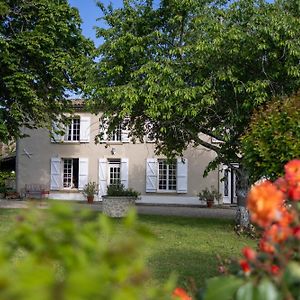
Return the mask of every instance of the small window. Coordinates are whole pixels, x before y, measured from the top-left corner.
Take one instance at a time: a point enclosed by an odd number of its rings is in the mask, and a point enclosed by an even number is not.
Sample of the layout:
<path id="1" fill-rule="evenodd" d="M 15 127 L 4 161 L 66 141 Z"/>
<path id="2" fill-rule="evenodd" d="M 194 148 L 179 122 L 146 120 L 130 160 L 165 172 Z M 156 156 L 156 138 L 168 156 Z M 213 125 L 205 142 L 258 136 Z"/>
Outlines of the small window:
<path id="1" fill-rule="evenodd" d="M 74 188 L 78 188 L 78 183 L 79 175 L 78 177 L 79 171 L 79 159 L 63 159 L 63 187 L 69 189 Z"/>
<path id="2" fill-rule="evenodd" d="M 176 191 L 177 187 L 177 166 L 176 162 L 168 164 L 166 160 L 159 160 L 158 163 L 159 168 L 158 169 L 158 190 L 165 191 L 172 191 L 170 192 Z"/>
<path id="3" fill-rule="evenodd" d="M 112 141 L 122 141 L 122 128 L 120 124 L 109 136 L 109 140 Z"/>
<path id="4" fill-rule="evenodd" d="M 66 133 L 64 137 L 64 140 L 67 141 L 79 141 L 80 139 L 80 118 L 74 118 L 70 119 L 70 124 L 68 124 L 66 129 Z"/>
<path id="5" fill-rule="evenodd" d="M 119 159 L 114 159 L 116 160 L 109 160 L 108 179 L 108 184 L 111 185 L 119 185 L 121 181 L 121 163 Z"/>

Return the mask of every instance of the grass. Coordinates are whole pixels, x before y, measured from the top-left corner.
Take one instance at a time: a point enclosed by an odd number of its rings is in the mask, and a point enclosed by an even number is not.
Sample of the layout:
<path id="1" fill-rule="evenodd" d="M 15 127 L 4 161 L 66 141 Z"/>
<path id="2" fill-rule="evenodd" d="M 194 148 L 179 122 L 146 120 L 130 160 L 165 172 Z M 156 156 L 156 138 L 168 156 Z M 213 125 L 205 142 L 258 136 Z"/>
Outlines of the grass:
<path id="1" fill-rule="evenodd" d="M 239 256 L 242 248 L 246 245 L 250 245 L 254 246 L 255 241 L 242 237 L 237 236 L 233 231 L 233 221 L 222 219 L 207 219 L 167 216 L 152 216 L 140 215 L 138 219 L 140 223 L 147 226 L 156 235 L 156 241 L 153 246 L 148 248 L 146 252 L 146 260 L 155 282 L 163 282 L 167 280 L 172 272 L 178 275 L 178 285 L 184 285 L 189 278 L 193 278 L 198 286 L 203 286 L 206 278 L 217 275 L 218 261 L 215 256 L 220 255 L 223 259 L 235 257 Z M 18 209 L 0 209 L 0 238 L 12 225 L 18 212 Z"/>

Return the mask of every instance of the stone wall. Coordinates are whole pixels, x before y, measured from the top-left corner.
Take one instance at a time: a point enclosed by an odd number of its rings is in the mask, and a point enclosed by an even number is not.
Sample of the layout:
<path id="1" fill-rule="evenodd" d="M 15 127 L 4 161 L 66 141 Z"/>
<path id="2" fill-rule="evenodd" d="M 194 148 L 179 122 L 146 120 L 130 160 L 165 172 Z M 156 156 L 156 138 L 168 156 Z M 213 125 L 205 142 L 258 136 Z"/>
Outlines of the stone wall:
<path id="1" fill-rule="evenodd" d="M 126 216 L 127 213 L 130 208 L 135 206 L 135 202 L 136 198 L 134 197 L 118 197 L 108 196 L 104 196 L 103 195 L 102 200 L 103 213 L 111 217 L 122 217 Z"/>

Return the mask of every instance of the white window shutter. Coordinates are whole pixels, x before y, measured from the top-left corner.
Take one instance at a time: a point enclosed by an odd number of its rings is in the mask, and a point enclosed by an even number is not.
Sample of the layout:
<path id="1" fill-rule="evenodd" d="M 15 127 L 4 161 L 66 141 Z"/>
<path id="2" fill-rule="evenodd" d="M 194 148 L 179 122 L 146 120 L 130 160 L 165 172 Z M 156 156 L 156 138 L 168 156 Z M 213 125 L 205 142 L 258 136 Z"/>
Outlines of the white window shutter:
<path id="1" fill-rule="evenodd" d="M 102 196 L 107 194 L 107 159 L 105 158 L 100 158 L 99 161 L 99 179 L 98 177 L 99 182 L 99 186 L 98 190 L 99 192 L 99 196 Z"/>
<path id="2" fill-rule="evenodd" d="M 61 176 L 61 160 L 62 159 L 54 157 L 56 158 L 51 158 L 50 175 L 50 189 L 53 190 L 59 190 L 61 187 L 61 181 L 62 183 Z"/>
<path id="3" fill-rule="evenodd" d="M 52 133 L 51 142 L 54 143 L 60 143 L 64 141 L 64 135 L 62 135 L 58 133 L 54 132 L 58 130 L 63 130 L 64 128 L 64 126 L 62 125 L 59 126 L 59 123 L 54 121 L 52 123 L 52 130 L 51 135 Z"/>
<path id="4" fill-rule="evenodd" d="M 81 116 L 80 119 L 80 142 L 83 142 L 88 143 L 90 140 L 90 130 L 91 120 L 90 116 Z"/>
<path id="5" fill-rule="evenodd" d="M 157 159 L 153 158 L 148 158 L 146 164 L 146 192 L 156 192 L 157 190 Z"/>
<path id="6" fill-rule="evenodd" d="M 123 184 L 125 188 L 128 188 L 128 162 L 129 162 L 128 158 L 122 158 L 121 161 L 121 168 L 120 172 L 121 178 L 121 184 Z"/>
<path id="7" fill-rule="evenodd" d="M 188 185 L 188 160 L 185 158 L 178 158 L 177 161 L 177 193 L 187 193 Z"/>
<path id="8" fill-rule="evenodd" d="M 84 186 L 88 183 L 88 158 L 79 158 L 79 178 L 78 189 L 81 190 L 85 187 Z"/>

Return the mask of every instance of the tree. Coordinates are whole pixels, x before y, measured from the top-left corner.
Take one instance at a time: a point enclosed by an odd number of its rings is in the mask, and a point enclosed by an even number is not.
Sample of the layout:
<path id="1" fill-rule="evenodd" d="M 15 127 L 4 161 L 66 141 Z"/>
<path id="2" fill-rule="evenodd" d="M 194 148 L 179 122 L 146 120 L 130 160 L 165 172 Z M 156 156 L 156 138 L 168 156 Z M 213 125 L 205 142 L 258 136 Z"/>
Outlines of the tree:
<path id="1" fill-rule="evenodd" d="M 283 166 L 289 161 L 300 156 L 300 93 L 295 96 L 282 99 L 277 99 L 260 108 L 253 116 L 248 130 L 242 139 L 242 144 L 244 156 L 243 158 L 249 172 L 251 181 L 254 182 L 264 176 L 274 180 L 283 175 Z"/>
<path id="2" fill-rule="evenodd" d="M 289 95 L 297 90 L 300 84 L 299 60 L 300 56 L 300 25 L 298 0 L 279 0 L 274 3 L 269 3 L 263 0 L 218 1 L 174 0 L 162 0 L 157 8 L 152 1 L 124 1 L 124 8 L 120 9 L 107 8 L 99 4 L 108 27 L 98 29 L 98 36 L 104 38 L 104 43 L 98 49 L 101 60 L 92 76 L 94 81 L 92 97 L 90 101 L 90 108 L 95 112 L 102 110 L 110 118 L 110 131 L 127 116 L 131 116 L 127 124 L 133 135 L 141 139 L 146 132 L 152 135 L 157 142 L 157 151 L 170 156 L 180 155 L 188 145 L 202 145 L 216 152 L 217 158 L 209 164 L 208 169 L 215 168 L 221 163 L 229 165 L 233 168 L 232 162 L 241 163 L 238 171 L 240 182 L 238 201 L 243 201 L 248 185 L 246 173 L 242 165 L 242 153 L 240 138 L 244 133 L 254 109 L 267 102 L 276 95 Z M 219 139 L 219 144 L 210 143 L 208 137 Z"/>
<path id="3" fill-rule="evenodd" d="M 82 36 L 80 27 L 81 21 L 77 10 L 69 6 L 67 0 L 30 0 L 26 1 L 18 0 L 0 0 L 0 7 L 0 121 L 0 141 L 6 142 L 21 135 L 21 126 L 32 128 L 41 127 L 49 127 L 50 120 L 57 119 L 58 115 L 67 109 L 70 103 L 65 98 L 70 91 L 78 92 L 82 89 L 85 76 L 84 69 L 90 62 L 90 54 L 93 49 L 93 43 Z"/>

